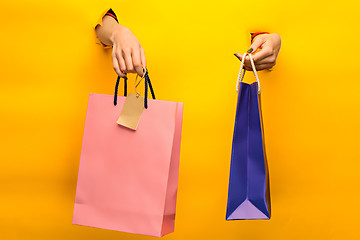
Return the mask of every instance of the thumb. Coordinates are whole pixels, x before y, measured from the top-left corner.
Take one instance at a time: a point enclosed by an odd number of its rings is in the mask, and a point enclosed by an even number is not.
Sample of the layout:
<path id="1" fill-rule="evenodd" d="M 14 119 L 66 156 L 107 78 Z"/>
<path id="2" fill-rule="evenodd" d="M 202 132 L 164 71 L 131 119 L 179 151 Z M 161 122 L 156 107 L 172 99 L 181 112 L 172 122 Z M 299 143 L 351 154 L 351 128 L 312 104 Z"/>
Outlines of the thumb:
<path id="1" fill-rule="evenodd" d="M 251 53 L 255 53 L 258 49 L 260 47 L 265 43 L 266 39 L 261 36 L 257 36 L 259 37 L 256 37 L 254 41 L 251 45 L 248 51 L 246 52 Z"/>

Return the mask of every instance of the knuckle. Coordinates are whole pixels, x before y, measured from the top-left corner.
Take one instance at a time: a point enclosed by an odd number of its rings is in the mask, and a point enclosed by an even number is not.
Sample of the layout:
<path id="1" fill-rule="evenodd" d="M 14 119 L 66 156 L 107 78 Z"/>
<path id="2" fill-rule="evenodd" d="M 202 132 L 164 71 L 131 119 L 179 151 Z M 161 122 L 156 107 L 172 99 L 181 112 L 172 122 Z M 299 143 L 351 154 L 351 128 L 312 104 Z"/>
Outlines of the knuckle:
<path id="1" fill-rule="evenodd" d="M 273 50 L 271 48 L 267 48 L 269 49 L 266 49 L 266 54 L 268 55 L 272 55 L 273 54 Z"/>
<path id="2" fill-rule="evenodd" d="M 113 57 L 117 57 L 117 58 L 121 57 L 121 52 L 119 51 L 113 51 Z"/>
<path id="3" fill-rule="evenodd" d="M 123 53 L 126 54 L 126 55 L 131 53 L 131 48 L 127 47 L 124 47 L 122 50 Z"/>
<path id="4" fill-rule="evenodd" d="M 269 59 L 271 64 L 275 64 L 276 60 L 276 57 L 275 56 L 271 56 Z"/>
<path id="5" fill-rule="evenodd" d="M 114 68 L 115 72 L 119 75 L 122 75 L 122 72 L 118 69 Z"/>
<path id="6" fill-rule="evenodd" d="M 114 62 L 113 63 L 113 67 L 115 71 L 120 70 L 119 65 Z"/>
<path id="7" fill-rule="evenodd" d="M 140 62 L 137 62 L 133 64 L 134 68 L 141 68 L 141 66 Z"/>

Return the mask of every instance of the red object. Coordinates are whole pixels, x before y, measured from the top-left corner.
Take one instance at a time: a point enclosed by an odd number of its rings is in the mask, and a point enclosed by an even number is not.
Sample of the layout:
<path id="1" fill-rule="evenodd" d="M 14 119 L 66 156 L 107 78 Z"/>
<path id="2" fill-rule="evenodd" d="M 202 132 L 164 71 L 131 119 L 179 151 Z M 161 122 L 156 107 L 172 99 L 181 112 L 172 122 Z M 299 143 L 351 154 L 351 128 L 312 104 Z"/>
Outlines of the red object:
<path id="1" fill-rule="evenodd" d="M 114 15 L 108 12 L 104 15 L 108 15 L 112 17 L 117 21 L 117 17 Z"/>
<path id="2" fill-rule="evenodd" d="M 259 32 L 255 33 L 251 33 L 251 43 L 255 37 L 262 34 L 271 34 L 268 32 Z"/>

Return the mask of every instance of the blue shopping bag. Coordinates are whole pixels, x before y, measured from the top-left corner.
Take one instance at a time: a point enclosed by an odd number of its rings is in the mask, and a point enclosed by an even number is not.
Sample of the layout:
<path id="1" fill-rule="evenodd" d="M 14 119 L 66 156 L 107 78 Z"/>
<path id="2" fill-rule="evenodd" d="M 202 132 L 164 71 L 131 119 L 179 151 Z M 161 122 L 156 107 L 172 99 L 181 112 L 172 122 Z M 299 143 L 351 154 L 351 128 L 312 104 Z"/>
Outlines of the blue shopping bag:
<path id="1" fill-rule="evenodd" d="M 271 212 L 270 207 L 269 177 L 265 149 L 261 114 L 260 93 L 260 84 L 251 54 L 247 54 L 249 55 L 257 82 L 250 84 L 242 82 L 245 72 L 242 61 L 238 79 L 237 89 L 239 89 L 237 107 L 233 137 L 231 161 L 226 220 L 247 219 L 270 219 Z M 247 52 L 242 58 L 245 59 Z"/>

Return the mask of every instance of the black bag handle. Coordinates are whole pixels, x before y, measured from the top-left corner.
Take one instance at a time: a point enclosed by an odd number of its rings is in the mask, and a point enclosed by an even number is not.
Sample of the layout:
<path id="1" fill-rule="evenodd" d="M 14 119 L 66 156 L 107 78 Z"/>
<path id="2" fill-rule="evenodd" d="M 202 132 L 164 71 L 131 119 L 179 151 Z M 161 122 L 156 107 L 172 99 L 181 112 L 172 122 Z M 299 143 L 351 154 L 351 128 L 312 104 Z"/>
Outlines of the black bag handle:
<path id="1" fill-rule="evenodd" d="M 148 100 L 147 102 L 148 94 L 148 86 L 150 89 L 150 91 L 153 99 L 157 99 L 155 98 L 155 94 L 152 86 L 151 81 L 148 74 L 148 70 L 146 68 L 145 77 L 144 75 L 145 81 L 145 87 L 144 102 L 144 106 L 147 110 L 148 106 Z M 120 80 L 120 76 L 118 76 L 117 79 L 115 87 L 114 100 L 114 104 L 116 107 L 117 103 L 118 88 Z M 127 96 L 127 76 L 122 77 L 124 80 L 124 96 Z"/>
<path id="2" fill-rule="evenodd" d="M 155 94 L 149 77 L 148 72 L 149 71 L 146 71 L 145 76 L 145 93 L 144 102 L 144 106 L 147 110 L 148 106 L 147 102 L 148 94 L 148 87 L 150 88 L 151 96 L 152 94 L 152 99 L 156 99 L 155 96 Z"/>
<path id="3" fill-rule="evenodd" d="M 117 104 L 118 87 L 119 86 L 120 78 L 120 77 L 119 75 L 117 78 L 115 89 L 114 98 L 114 106 L 118 105 Z M 124 96 L 127 96 L 127 78 L 128 80 L 127 76 L 122 77 L 124 80 Z"/>

